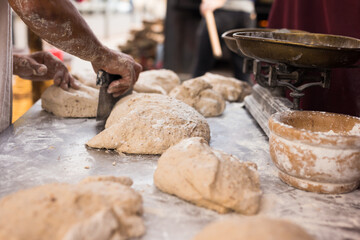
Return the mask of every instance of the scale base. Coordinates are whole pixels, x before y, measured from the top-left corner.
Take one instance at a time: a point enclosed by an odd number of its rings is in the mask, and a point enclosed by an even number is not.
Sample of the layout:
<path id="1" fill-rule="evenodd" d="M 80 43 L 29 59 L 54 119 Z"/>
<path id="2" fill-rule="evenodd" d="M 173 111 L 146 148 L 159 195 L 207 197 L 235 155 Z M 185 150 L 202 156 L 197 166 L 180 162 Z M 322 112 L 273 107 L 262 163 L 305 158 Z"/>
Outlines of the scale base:
<path id="1" fill-rule="evenodd" d="M 248 96 L 244 99 L 245 107 L 255 119 L 266 134 L 269 138 L 270 132 L 268 126 L 268 120 L 273 113 L 279 112 L 286 111 L 291 109 L 293 105 L 289 100 L 283 97 L 278 97 L 271 93 L 271 91 L 265 88 L 264 88 L 257 84 L 254 84 L 252 94 Z"/>

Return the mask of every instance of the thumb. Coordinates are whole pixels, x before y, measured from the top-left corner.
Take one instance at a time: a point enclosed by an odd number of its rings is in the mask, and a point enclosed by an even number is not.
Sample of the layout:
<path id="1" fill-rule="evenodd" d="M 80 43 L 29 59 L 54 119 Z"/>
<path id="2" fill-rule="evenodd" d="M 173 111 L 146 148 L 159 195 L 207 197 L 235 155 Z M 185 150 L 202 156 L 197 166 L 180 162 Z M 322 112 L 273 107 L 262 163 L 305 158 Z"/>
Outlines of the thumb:
<path id="1" fill-rule="evenodd" d="M 32 70 L 32 74 L 35 76 L 43 76 L 47 73 L 47 69 L 48 70 L 46 65 L 38 63 L 37 61 L 32 58 L 27 58 L 26 61 L 27 59 L 25 66 L 26 67 L 30 68 Z"/>
<path id="2" fill-rule="evenodd" d="M 47 70 L 48 70 L 46 65 L 37 63 L 35 63 L 35 64 L 31 66 L 33 70 L 33 74 L 36 76 L 43 76 L 47 74 Z"/>

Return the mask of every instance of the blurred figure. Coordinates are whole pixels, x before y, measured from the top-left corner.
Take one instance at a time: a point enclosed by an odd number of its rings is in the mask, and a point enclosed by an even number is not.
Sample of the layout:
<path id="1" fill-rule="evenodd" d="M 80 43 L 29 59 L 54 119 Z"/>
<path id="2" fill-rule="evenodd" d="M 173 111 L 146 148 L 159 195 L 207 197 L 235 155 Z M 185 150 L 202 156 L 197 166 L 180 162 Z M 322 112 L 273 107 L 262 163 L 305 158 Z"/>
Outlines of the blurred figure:
<path id="1" fill-rule="evenodd" d="M 207 11 L 213 11 L 217 29 L 219 36 L 226 31 L 238 28 L 252 28 L 256 27 L 256 18 L 254 2 L 253 0 L 202 0 L 200 7 L 201 14 L 203 15 Z M 195 67 L 193 73 L 193 77 L 197 77 L 202 75 L 209 71 L 214 67 L 216 60 L 213 55 L 210 41 L 205 19 L 203 17 L 197 31 L 197 46 L 195 54 Z M 223 51 L 224 50 L 231 53 L 231 63 L 233 67 L 235 77 L 242 80 L 247 80 L 247 76 L 242 73 L 242 66 L 243 58 L 237 55 L 226 48 L 224 41 L 220 39 Z"/>
<path id="2" fill-rule="evenodd" d="M 360 0 L 345 0 L 341 1 L 335 0 L 275 0 L 272 6 L 269 19 L 269 28 L 283 28 L 304 30 L 315 33 L 321 33 L 339 35 L 360 38 L 360 24 L 355 24 L 360 22 Z M 324 89 L 320 87 L 312 87 L 305 90 L 305 96 L 302 98 L 301 107 L 306 110 L 314 110 L 341 113 L 360 117 L 360 68 L 340 68 L 332 70 L 331 75 L 330 89 Z"/>
<path id="3" fill-rule="evenodd" d="M 196 44 L 195 33 L 201 19 L 199 8 L 202 0 L 167 0 L 167 4 L 164 31 L 165 35 L 164 46 L 164 68 L 172 70 L 178 73 L 185 73 L 187 74 L 192 72 L 194 51 Z"/>

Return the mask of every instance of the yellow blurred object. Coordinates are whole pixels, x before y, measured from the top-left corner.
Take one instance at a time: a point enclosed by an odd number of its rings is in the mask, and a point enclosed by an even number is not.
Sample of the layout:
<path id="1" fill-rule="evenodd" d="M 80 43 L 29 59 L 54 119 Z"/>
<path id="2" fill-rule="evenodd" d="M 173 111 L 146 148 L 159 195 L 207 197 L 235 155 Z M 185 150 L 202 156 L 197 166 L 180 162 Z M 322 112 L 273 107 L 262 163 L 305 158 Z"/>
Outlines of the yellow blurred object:
<path id="1" fill-rule="evenodd" d="M 53 84 L 53 80 L 39 82 L 35 82 L 28 80 L 23 79 L 17 76 L 14 76 L 13 89 L 13 99 L 12 122 L 14 122 L 23 115 L 26 111 L 30 109 L 35 102 L 41 97 L 41 95 L 46 88 Z"/>

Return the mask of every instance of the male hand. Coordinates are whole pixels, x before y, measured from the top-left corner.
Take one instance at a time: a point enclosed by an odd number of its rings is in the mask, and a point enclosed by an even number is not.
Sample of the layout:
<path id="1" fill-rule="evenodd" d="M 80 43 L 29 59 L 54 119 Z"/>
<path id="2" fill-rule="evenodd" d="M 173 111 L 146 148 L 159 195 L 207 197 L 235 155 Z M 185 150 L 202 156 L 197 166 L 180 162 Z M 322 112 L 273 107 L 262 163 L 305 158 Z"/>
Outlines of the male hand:
<path id="1" fill-rule="evenodd" d="M 209 11 L 213 11 L 212 12 L 219 8 L 220 8 L 225 4 L 226 0 L 202 0 L 202 2 L 200 6 L 200 11 L 202 15 L 205 15 L 205 12 Z"/>
<path id="2" fill-rule="evenodd" d="M 92 65 L 95 71 L 103 70 L 111 74 L 117 75 L 121 75 L 121 79 L 113 81 L 109 86 L 107 91 L 113 95 L 113 97 L 117 97 L 126 92 L 130 88 L 134 85 L 137 80 L 142 69 L 141 65 L 136 62 L 132 57 L 126 54 L 113 50 L 104 47 L 102 50 L 103 53 L 98 56 L 93 62 L 92 60 Z"/>
<path id="3" fill-rule="evenodd" d="M 71 75 L 66 67 L 63 63 L 50 53 L 42 51 L 27 55 L 23 55 L 13 54 L 13 74 L 17 75 L 22 78 L 31 80 L 36 81 L 42 81 L 47 80 L 54 79 L 54 84 L 66 90 L 70 87 L 75 89 L 79 89 L 79 86 L 75 83 L 75 79 Z"/>

